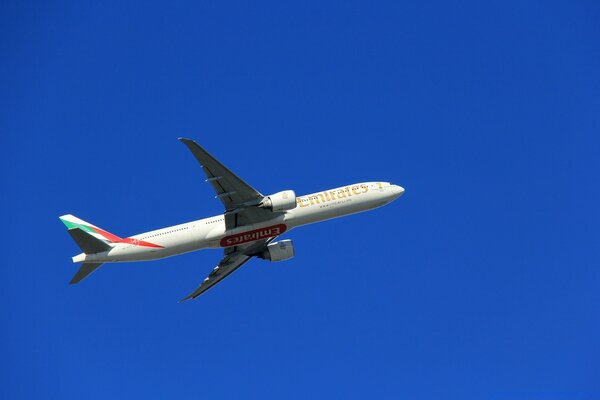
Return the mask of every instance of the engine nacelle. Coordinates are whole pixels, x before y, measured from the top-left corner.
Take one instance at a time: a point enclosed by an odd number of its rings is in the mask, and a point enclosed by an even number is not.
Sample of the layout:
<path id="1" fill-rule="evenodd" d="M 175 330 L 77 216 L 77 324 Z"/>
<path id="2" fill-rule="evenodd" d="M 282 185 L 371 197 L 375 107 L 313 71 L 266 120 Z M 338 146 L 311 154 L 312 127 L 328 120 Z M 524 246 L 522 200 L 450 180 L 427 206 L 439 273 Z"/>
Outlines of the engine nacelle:
<path id="1" fill-rule="evenodd" d="M 264 198 L 259 206 L 262 208 L 266 208 L 271 210 L 275 212 L 289 210 L 294 209 L 297 205 L 295 192 L 292 190 L 285 190 L 266 197 Z"/>
<path id="2" fill-rule="evenodd" d="M 286 239 L 288 240 L 282 240 L 278 242 L 274 242 L 268 245 L 266 250 L 257 256 L 260 258 L 275 262 L 287 260 L 293 258 L 295 254 L 294 248 L 292 240 Z"/>

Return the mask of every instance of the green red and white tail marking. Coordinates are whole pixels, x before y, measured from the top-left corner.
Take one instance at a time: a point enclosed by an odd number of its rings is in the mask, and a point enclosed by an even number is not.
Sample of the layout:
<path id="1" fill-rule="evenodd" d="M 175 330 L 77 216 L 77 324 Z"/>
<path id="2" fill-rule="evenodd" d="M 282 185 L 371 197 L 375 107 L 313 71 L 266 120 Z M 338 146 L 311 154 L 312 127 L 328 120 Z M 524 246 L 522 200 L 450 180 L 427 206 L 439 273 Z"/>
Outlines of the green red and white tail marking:
<path id="1" fill-rule="evenodd" d="M 139 246 L 158 248 L 163 248 L 163 246 L 148 242 L 132 238 L 121 238 L 113 234 L 88 223 L 71 215 L 65 215 L 67 216 L 60 217 L 60 219 L 68 229 L 78 228 L 84 231 L 94 235 L 101 239 L 106 240 L 112 243 L 124 243 Z"/>

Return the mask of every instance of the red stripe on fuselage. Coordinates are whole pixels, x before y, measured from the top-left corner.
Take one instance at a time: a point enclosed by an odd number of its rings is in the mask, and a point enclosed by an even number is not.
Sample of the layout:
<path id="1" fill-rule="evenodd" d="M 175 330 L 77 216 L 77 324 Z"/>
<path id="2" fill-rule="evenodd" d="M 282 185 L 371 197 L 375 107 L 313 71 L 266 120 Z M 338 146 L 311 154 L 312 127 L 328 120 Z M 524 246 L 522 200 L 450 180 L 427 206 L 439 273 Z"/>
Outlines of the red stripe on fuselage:
<path id="1" fill-rule="evenodd" d="M 152 247 L 155 248 L 163 248 L 163 246 L 140 240 L 131 238 L 125 238 L 120 240 L 119 239 L 119 243 L 126 243 L 138 246 Z"/>
<path id="2" fill-rule="evenodd" d="M 96 227 L 91 227 L 95 232 L 103 236 L 108 240 L 112 242 L 118 242 L 123 239 L 122 238 Z"/>
<path id="3" fill-rule="evenodd" d="M 116 243 L 125 243 L 140 246 L 158 248 L 163 248 L 163 246 L 157 245 L 152 243 L 131 238 L 121 238 L 115 235 L 96 227 L 91 227 L 95 232 L 101 235 L 111 242 Z"/>

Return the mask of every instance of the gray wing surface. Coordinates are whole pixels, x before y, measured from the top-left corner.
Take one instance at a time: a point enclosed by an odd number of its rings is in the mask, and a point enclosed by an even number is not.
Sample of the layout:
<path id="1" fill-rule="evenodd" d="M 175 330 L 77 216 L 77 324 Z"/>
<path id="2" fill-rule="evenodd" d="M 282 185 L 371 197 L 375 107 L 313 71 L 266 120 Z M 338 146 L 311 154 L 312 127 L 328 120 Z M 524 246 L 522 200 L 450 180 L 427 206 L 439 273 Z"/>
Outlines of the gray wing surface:
<path id="1" fill-rule="evenodd" d="M 223 258 L 196 290 L 181 300 L 182 302 L 188 300 L 196 298 L 211 288 L 225 278 L 244 264 L 257 254 L 265 250 L 267 245 L 276 238 L 274 237 L 252 243 L 246 246 L 239 246 L 225 249 L 225 253 Z"/>
<path id="2" fill-rule="evenodd" d="M 264 197 L 263 195 L 230 170 L 194 141 L 190 139 L 179 138 L 188 148 L 200 164 L 207 178 L 207 180 L 212 186 L 216 193 L 216 197 L 220 199 L 225 208 L 225 216 L 226 228 L 230 229 L 248 224 L 257 223 L 273 218 L 279 214 L 257 207 Z"/>

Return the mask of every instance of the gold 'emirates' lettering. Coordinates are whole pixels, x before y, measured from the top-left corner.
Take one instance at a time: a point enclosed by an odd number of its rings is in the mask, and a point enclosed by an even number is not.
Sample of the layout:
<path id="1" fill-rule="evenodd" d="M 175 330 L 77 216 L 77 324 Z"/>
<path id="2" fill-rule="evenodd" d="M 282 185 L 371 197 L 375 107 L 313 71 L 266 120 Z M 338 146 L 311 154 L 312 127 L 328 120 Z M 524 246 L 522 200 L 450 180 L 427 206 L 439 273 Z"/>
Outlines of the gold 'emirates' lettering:
<path id="1" fill-rule="evenodd" d="M 251 242 L 276 236 L 280 235 L 286 231 L 287 227 L 285 224 L 279 224 L 277 225 L 271 226 L 254 230 L 231 235 L 225 237 L 221 239 L 220 244 L 221 247 L 227 247 L 239 245 L 245 243 Z"/>
<path id="2" fill-rule="evenodd" d="M 358 195 L 366 193 L 370 190 L 367 184 L 361 184 L 330 191 L 326 191 L 310 195 L 304 198 L 302 197 L 297 197 L 297 205 L 300 207 L 306 207 L 311 205 L 318 204 L 345 198 L 354 195 Z"/>

